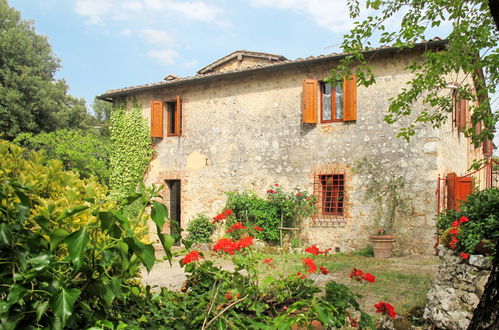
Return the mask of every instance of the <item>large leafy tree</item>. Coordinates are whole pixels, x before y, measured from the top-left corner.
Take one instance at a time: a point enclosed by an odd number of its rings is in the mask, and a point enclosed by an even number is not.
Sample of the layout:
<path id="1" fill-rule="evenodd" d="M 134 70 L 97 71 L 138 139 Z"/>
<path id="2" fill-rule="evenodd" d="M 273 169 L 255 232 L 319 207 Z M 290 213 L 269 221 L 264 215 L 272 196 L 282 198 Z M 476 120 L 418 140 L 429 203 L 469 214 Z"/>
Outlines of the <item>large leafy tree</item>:
<path id="1" fill-rule="evenodd" d="M 497 0 L 365 0 L 366 9 L 370 12 L 366 19 L 356 22 L 354 28 L 344 38 L 342 45 L 344 52 L 349 53 L 337 68 L 332 70 L 331 81 L 339 81 L 345 75 L 350 74 L 356 65 L 358 82 L 366 87 L 376 82 L 376 78 L 363 51 L 368 50 L 374 44 L 392 45 L 401 48 L 412 47 L 414 43 L 423 42 L 432 29 L 450 23 L 450 31 L 446 37 L 448 43 L 444 51 L 424 53 L 422 60 L 412 64 L 407 69 L 413 72 L 414 76 L 400 94 L 392 98 L 384 121 L 391 123 L 404 116 L 412 116 L 416 120 L 410 125 L 402 129 L 399 135 L 407 139 L 414 135 L 418 125 L 430 125 L 437 127 L 447 120 L 453 109 L 453 101 L 457 98 L 463 98 L 471 101 L 472 120 L 466 132 L 476 145 L 487 139 L 492 139 L 495 126 L 499 119 L 496 103 L 488 97 L 495 94 L 499 79 L 499 6 Z M 492 271 L 479 305 L 475 311 L 468 329 L 497 329 L 499 325 L 499 251 L 498 241 Z M 347 0 L 351 17 L 358 18 L 361 14 L 359 0 Z M 447 88 L 451 76 L 457 83 L 457 89 L 451 92 Z M 413 107 L 416 102 L 422 102 L 424 107 L 420 112 L 414 113 L 415 109 L 422 109 Z M 483 130 L 475 130 L 474 126 L 481 123 Z M 401 24 L 398 26 L 392 23 L 401 17 Z M 472 78 L 473 84 L 466 83 L 468 77 Z"/>
<path id="2" fill-rule="evenodd" d="M 68 87 L 63 80 L 55 80 L 54 76 L 59 66 L 59 59 L 54 56 L 46 37 L 36 34 L 32 22 L 21 19 L 19 12 L 9 6 L 6 0 L 0 0 L 0 131 L 5 139 L 13 139 L 18 133 L 25 132 L 39 133 L 52 131 L 62 128 L 85 128 L 89 123 L 91 117 L 86 111 L 85 100 L 72 97 L 67 94 Z"/>
<path id="3" fill-rule="evenodd" d="M 446 37 L 448 41 L 445 51 L 424 53 L 422 60 L 414 63 L 406 68 L 415 74 L 400 94 L 392 99 L 385 118 L 385 122 L 392 123 L 405 116 L 413 116 L 414 122 L 400 131 L 399 135 L 407 139 L 414 135 L 418 125 L 430 125 L 437 127 L 447 120 L 453 109 L 453 101 L 457 98 L 469 100 L 471 105 L 472 119 L 467 128 L 466 134 L 472 138 L 477 147 L 482 140 L 492 139 L 492 134 L 499 117 L 497 106 L 488 98 L 495 93 L 499 79 L 499 51 L 497 44 L 499 38 L 498 21 L 494 19 L 492 13 L 496 14 L 497 0 L 366 0 L 367 19 L 357 21 L 349 34 L 345 35 L 342 44 L 343 52 L 350 53 L 332 73 L 331 81 L 339 80 L 345 75 L 351 73 L 352 67 L 357 66 L 357 77 L 360 84 L 367 86 L 375 84 L 376 78 L 369 65 L 369 61 L 364 52 L 374 45 L 388 45 L 400 48 L 412 47 L 414 43 L 423 42 L 429 34 L 444 30 L 450 31 Z M 361 16 L 359 0 L 347 0 L 351 17 L 357 19 Z M 424 109 L 415 114 L 413 105 L 417 102 L 422 102 Z M 449 83 L 453 83 L 457 89 L 449 89 Z M 483 130 L 475 129 L 481 122 Z M 400 26 L 393 23 L 400 19 Z M 474 83 L 467 83 L 469 76 Z"/>

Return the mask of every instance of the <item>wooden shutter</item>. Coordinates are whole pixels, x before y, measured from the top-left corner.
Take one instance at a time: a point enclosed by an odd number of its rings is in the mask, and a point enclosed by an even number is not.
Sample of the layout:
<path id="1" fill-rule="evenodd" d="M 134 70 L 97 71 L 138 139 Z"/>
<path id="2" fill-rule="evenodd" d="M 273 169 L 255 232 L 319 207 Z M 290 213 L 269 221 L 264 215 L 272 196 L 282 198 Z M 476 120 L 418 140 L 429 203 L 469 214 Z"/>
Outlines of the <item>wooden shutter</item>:
<path id="1" fill-rule="evenodd" d="M 317 110 L 318 98 L 318 81 L 313 79 L 305 79 L 303 83 L 302 102 L 302 123 L 309 124 L 316 124 L 318 116 L 317 117 L 318 108 Z"/>
<path id="2" fill-rule="evenodd" d="M 177 96 L 176 98 L 176 102 L 175 121 L 175 133 L 180 136 L 182 133 L 182 107 L 181 100 L 180 96 Z"/>
<path id="3" fill-rule="evenodd" d="M 159 138 L 163 138 L 163 102 L 159 100 L 155 100 L 151 102 L 151 137 Z"/>
<path id="4" fill-rule="evenodd" d="M 459 124 L 458 126 L 461 130 L 465 128 L 466 127 L 467 117 L 467 103 L 465 99 L 461 99 L 457 102 L 459 102 L 459 111 L 458 115 L 460 119 L 459 120 Z"/>
<path id="5" fill-rule="evenodd" d="M 455 209 L 456 203 L 456 197 L 455 192 L 456 194 L 456 189 L 457 175 L 454 173 L 448 173 L 446 177 L 447 197 L 447 209 Z"/>
<path id="6" fill-rule="evenodd" d="M 473 178 L 469 177 L 458 177 L 457 180 L 456 190 L 455 197 L 456 195 L 455 209 L 458 211 L 462 202 L 466 201 L 467 197 L 473 192 Z"/>
<path id="7" fill-rule="evenodd" d="M 483 143 L 483 155 L 486 156 L 491 156 L 493 152 L 493 146 L 492 139 L 491 141 L 488 137 Z"/>
<path id="8" fill-rule="evenodd" d="M 357 113 L 356 107 L 357 99 L 356 94 L 357 96 L 356 85 L 356 76 L 354 75 L 348 78 L 346 76 L 344 79 L 344 100 L 343 98 L 344 106 L 344 121 L 355 121 Z"/>

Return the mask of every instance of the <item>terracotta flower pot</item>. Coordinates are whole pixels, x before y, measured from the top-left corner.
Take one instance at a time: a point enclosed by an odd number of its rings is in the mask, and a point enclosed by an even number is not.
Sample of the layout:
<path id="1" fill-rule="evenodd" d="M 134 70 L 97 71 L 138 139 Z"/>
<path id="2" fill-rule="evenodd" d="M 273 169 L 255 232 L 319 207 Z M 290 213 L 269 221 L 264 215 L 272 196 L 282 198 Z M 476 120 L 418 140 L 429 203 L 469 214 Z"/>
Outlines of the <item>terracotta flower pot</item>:
<path id="1" fill-rule="evenodd" d="M 373 247 L 374 257 L 379 258 L 387 258 L 391 257 L 392 248 L 394 240 L 394 236 L 392 235 L 371 235 L 370 238 Z"/>

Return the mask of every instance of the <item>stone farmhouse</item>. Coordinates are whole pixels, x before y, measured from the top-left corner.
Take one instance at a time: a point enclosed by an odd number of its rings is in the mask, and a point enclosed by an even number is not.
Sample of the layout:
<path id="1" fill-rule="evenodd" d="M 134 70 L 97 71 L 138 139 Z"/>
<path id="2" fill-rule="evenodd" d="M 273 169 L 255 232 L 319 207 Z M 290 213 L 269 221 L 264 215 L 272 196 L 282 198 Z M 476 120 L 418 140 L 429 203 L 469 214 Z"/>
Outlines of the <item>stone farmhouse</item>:
<path id="1" fill-rule="evenodd" d="M 473 160 L 491 152 L 490 144 L 480 148 L 474 148 L 460 130 L 471 120 L 466 102 L 456 100 L 455 111 L 441 128 L 422 127 L 409 143 L 396 137 L 401 127 L 411 122 L 411 117 L 389 126 L 383 120 L 390 98 L 396 96 L 412 76 L 404 68 L 427 51 L 438 51 L 445 48 L 446 40 L 434 39 L 404 50 L 384 46 L 368 52 L 378 82 L 370 87 L 357 86 L 355 76 L 347 78 L 338 87 L 322 82 L 345 54 L 334 54 L 288 60 L 284 56 L 243 50 L 234 52 L 202 68 L 196 76 L 184 77 L 169 75 L 161 82 L 107 91 L 98 98 L 110 101 L 125 100 L 127 105 L 137 102 L 143 108 L 143 116 L 149 120 L 156 154 L 146 175 L 146 183 L 164 184 L 163 198 L 169 203 L 170 218 L 183 227 L 199 212 L 214 217 L 226 203 L 226 192 L 252 190 L 264 195 L 269 187 L 276 183 L 288 189 L 299 187 L 313 193 L 317 199 L 317 214 L 303 223 L 302 236 L 307 241 L 342 252 L 366 247 L 375 222 L 373 206 L 366 202 L 363 185 L 367 177 L 354 172 L 355 162 L 363 159 L 391 168 L 389 174 L 380 171 L 379 175 L 399 175 L 405 179 L 411 209 L 396 226 L 396 254 L 434 253 L 437 178 L 456 173 L 463 176 Z M 453 176 L 457 183 L 447 185 L 453 189 L 448 195 L 465 196 L 472 187 L 460 185 L 459 176 Z M 449 77 L 449 88 L 442 93 L 452 93 L 452 84 L 463 81 L 456 77 Z"/>

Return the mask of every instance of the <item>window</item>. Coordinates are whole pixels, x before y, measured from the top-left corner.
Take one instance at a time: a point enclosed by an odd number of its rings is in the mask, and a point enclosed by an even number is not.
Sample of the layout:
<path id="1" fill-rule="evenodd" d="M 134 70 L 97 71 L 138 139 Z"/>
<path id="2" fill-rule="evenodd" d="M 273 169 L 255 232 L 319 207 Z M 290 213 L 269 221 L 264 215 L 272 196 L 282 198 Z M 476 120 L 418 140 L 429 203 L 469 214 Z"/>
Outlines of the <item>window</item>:
<path id="1" fill-rule="evenodd" d="M 302 123 L 309 124 L 314 124 L 318 123 L 318 117 L 317 112 L 320 111 L 320 119 L 321 123 L 325 123 L 339 121 L 356 121 L 356 76 L 345 77 L 343 83 L 335 86 L 330 83 L 320 82 L 314 79 L 305 79 L 303 83 L 302 104 Z M 316 101 L 320 98 L 320 103 Z"/>
<path id="2" fill-rule="evenodd" d="M 314 179 L 314 194 L 316 201 L 317 212 L 314 218 L 314 222 L 329 223 L 340 223 L 345 222 L 346 212 L 347 196 L 346 192 L 345 173 L 340 171 L 334 171 L 333 173 L 315 174 Z"/>
<path id="3" fill-rule="evenodd" d="M 321 122 L 343 121 L 344 116 L 343 88 L 340 84 L 334 87 L 333 87 L 331 83 L 320 82 L 321 92 Z"/>
<path id="4" fill-rule="evenodd" d="M 164 102 L 160 100 L 155 100 L 151 102 L 151 137 L 163 138 L 164 133 L 163 132 L 164 109 L 166 109 L 167 131 L 167 136 L 181 136 L 182 126 L 182 111 L 181 100 L 178 95 L 175 100 Z"/>

